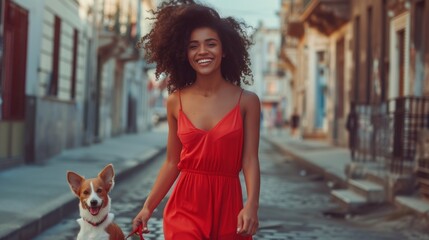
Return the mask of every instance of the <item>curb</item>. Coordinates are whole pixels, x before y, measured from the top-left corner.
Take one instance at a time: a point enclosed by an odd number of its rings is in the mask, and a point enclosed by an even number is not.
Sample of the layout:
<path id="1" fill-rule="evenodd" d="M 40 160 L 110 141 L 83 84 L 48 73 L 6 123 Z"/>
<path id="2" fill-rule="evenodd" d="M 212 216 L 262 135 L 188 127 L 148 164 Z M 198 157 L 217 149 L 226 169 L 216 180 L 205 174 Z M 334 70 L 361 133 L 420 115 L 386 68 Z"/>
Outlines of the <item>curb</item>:
<path id="1" fill-rule="evenodd" d="M 320 174 L 322 175 L 324 180 L 326 181 L 330 181 L 334 183 L 334 185 L 342 188 L 346 188 L 348 184 L 346 180 L 339 176 L 338 176 L 334 173 L 328 171 L 322 167 L 309 161 L 306 159 L 291 151 L 280 144 L 264 136 L 261 136 L 261 139 L 271 144 L 278 150 L 283 153 L 292 157 L 297 163 L 305 168 L 310 170 L 311 172 L 315 172 Z"/>
<path id="2" fill-rule="evenodd" d="M 10 226 L 14 229 L 0 237 L 1 240 L 17 240 L 30 239 L 56 224 L 66 216 L 76 211 L 76 207 L 78 200 L 71 194 L 64 194 L 57 198 L 58 206 L 54 207 L 54 208 L 46 206 L 38 209 L 39 214 L 35 214 L 33 219 L 25 219 L 21 221 L 25 222 L 20 226 Z M 146 153 L 142 156 L 135 158 L 141 160 L 128 160 L 137 163 L 135 164 L 128 165 L 116 173 L 115 180 L 124 180 L 129 176 L 139 171 L 152 162 L 166 151 L 166 147 L 161 147 L 152 152 Z"/>

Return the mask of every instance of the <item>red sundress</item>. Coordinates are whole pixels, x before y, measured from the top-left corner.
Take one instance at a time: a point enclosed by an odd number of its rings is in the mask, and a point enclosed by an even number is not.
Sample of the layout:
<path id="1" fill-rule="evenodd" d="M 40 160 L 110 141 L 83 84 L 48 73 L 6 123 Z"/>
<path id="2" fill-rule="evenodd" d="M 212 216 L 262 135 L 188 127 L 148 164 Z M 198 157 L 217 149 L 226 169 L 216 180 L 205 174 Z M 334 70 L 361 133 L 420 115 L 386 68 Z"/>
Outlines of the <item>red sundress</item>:
<path id="1" fill-rule="evenodd" d="M 251 240 L 253 237 L 242 237 L 236 234 L 237 224 L 237 217 L 243 206 L 239 173 L 242 167 L 243 129 L 243 122 L 240 109 L 240 102 L 242 91 L 235 107 L 229 112 L 211 129 L 207 131 L 195 127 L 182 110 L 182 105 L 179 92 L 180 109 L 178 116 L 178 136 L 183 145 L 178 166 L 181 171 L 175 187 L 164 211 L 164 236 L 166 240 Z"/>

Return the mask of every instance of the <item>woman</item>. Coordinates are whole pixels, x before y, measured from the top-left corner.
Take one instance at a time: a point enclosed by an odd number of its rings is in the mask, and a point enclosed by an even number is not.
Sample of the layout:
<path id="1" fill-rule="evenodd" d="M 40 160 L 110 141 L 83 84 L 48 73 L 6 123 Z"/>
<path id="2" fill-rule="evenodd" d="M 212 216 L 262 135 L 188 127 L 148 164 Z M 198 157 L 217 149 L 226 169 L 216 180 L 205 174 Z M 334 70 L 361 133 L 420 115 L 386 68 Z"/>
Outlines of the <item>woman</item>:
<path id="1" fill-rule="evenodd" d="M 243 76 L 251 76 L 247 50 L 250 44 L 242 24 L 231 18 L 220 18 L 217 12 L 211 8 L 189 1 L 173 1 L 162 4 L 156 12 L 153 28 L 139 43 L 146 51 L 146 58 L 151 62 L 157 62 L 156 74 L 167 73 L 169 77 L 168 88 L 170 94 L 167 100 L 167 118 L 169 129 L 167 147 L 167 156 L 151 191 L 141 210 L 133 221 L 133 231 L 142 225 L 145 232 L 149 232 L 147 223 L 152 213 L 167 193 L 177 178 L 177 182 L 164 211 L 164 235 L 167 240 L 220 239 L 224 240 L 251 239 L 258 227 L 258 218 L 257 214 L 259 202 L 260 176 L 258 153 L 259 141 L 260 101 L 256 95 L 239 87 Z M 247 201 L 243 204 L 240 182 L 238 175 L 242 168 L 246 183 Z"/>

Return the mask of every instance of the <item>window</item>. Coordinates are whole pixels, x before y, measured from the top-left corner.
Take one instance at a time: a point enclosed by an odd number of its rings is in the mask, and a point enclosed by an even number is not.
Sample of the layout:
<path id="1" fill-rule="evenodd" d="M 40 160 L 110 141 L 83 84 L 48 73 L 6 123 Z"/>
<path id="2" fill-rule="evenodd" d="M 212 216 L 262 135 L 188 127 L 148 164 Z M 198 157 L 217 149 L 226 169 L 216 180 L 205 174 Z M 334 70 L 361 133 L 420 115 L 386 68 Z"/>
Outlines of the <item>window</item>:
<path id="1" fill-rule="evenodd" d="M 352 87 L 352 101 L 357 101 L 359 98 L 359 89 L 360 69 L 360 21 L 360 17 L 356 15 L 354 22 L 354 79 Z"/>
<path id="2" fill-rule="evenodd" d="M 404 96 L 410 94 L 410 84 L 411 86 L 409 75 L 409 60 L 410 52 L 409 54 L 410 44 L 410 14 L 408 11 L 393 18 L 390 23 L 390 50 L 389 52 L 390 56 L 389 60 L 390 64 L 389 71 L 389 98 L 394 98 Z"/>
<path id="3" fill-rule="evenodd" d="M 55 16 L 54 25 L 53 46 L 53 53 L 52 70 L 52 74 L 50 80 L 50 82 L 48 88 L 48 95 L 57 96 L 58 92 L 59 72 L 60 49 L 61 24 L 61 19 L 57 16 Z"/>
<path id="4" fill-rule="evenodd" d="M 73 52 L 71 74 L 71 91 L 70 96 L 73 101 L 76 97 L 76 78 L 78 54 L 79 37 L 79 33 L 77 29 L 74 29 L 73 38 Z"/>
<path id="5" fill-rule="evenodd" d="M 372 38 L 372 24 L 373 26 L 372 19 L 372 9 L 370 6 L 367 10 L 367 49 L 366 58 L 367 58 L 366 62 L 367 66 L 366 65 L 367 70 L 366 75 L 366 102 L 369 103 L 371 102 L 371 94 L 372 90 L 371 90 L 373 67 Z"/>

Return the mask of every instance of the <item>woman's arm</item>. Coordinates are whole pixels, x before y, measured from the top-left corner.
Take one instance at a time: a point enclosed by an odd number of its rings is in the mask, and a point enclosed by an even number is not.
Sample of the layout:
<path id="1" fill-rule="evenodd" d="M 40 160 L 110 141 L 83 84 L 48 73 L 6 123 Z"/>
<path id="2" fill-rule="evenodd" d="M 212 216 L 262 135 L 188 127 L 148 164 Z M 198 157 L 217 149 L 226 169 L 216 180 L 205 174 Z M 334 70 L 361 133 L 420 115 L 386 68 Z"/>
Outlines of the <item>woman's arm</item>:
<path id="1" fill-rule="evenodd" d="M 243 105 L 245 113 L 244 122 L 244 135 L 243 158 L 243 171 L 246 184 L 247 196 L 247 200 L 242 211 L 240 212 L 238 220 L 238 226 L 237 233 L 244 235 L 251 235 L 255 234 L 259 224 L 257 213 L 259 206 L 260 182 L 260 173 L 258 153 L 259 146 L 260 106 L 260 101 L 256 94 L 247 91 L 243 99 Z"/>
<path id="2" fill-rule="evenodd" d="M 180 158 L 180 154 L 182 147 L 181 143 L 177 135 L 177 117 L 178 101 L 177 94 L 171 94 L 167 100 L 167 119 L 169 128 L 167 144 L 167 154 L 165 162 L 162 166 L 155 182 L 141 211 L 135 218 L 133 222 L 133 231 L 141 224 L 143 224 L 143 229 L 147 230 L 147 222 L 154 210 L 165 196 L 175 181 L 180 172 L 177 167 Z"/>

